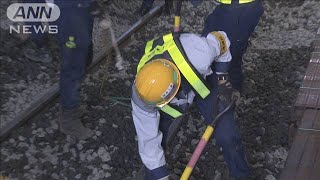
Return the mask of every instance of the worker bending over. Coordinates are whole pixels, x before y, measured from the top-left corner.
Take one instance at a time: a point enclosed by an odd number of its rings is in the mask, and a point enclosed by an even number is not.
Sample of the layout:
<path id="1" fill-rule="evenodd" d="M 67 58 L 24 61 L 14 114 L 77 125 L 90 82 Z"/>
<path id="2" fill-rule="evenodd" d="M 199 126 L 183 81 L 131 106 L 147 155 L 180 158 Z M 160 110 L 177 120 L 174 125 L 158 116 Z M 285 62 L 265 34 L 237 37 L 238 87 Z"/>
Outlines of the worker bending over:
<path id="1" fill-rule="evenodd" d="M 80 92 L 82 79 L 85 77 L 86 69 L 92 60 L 92 39 L 93 17 L 90 13 L 90 6 L 92 2 L 91 0 L 75 0 L 71 1 L 63 0 L 55 0 L 54 3 L 60 8 L 61 12 L 60 18 L 56 21 L 59 28 L 59 32 L 57 36 L 60 48 L 61 61 L 60 80 L 59 84 L 60 86 L 60 112 L 59 121 L 60 131 L 66 134 L 71 135 L 79 139 L 86 139 L 92 137 L 95 132 L 84 126 L 81 120 L 81 116 L 84 110 L 80 108 L 80 103 L 81 99 Z"/>
<path id="2" fill-rule="evenodd" d="M 137 134 L 138 140 L 139 153 L 145 168 L 145 177 L 147 180 L 162 179 L 168 179 L 169 173 L 166 164 L 164 149 L 169 127 L 174 120 L 182 115 L 193 102 L 196 104 L 206 124 L 210 124 L 218 113 L 227 107 L 234 92 L 228 80 L 228 75 L 229 65 L 232 58 L 229 50 L 230 42 L 226 34 L 221 31 L 215 31 L 210 33 L 205 37 L 187 33 L 177 34 L 167 34 L 160 38 L 147 42 L 145 49 L 145 53 L 142 57 L 137 68 L 137 74 L 132 89 L 132 114 Z M 242 178 L 246 179 L 249 175 L 249 171 L 242 146 L 240 136 L 236 129 L 234 117 L 234 110 L 230 110 L 222 116 L 220 123 L 218 124 L 214 135 L 218 146 L 222 148 L 223 154 L 231 175 L 234 178 Z"/>

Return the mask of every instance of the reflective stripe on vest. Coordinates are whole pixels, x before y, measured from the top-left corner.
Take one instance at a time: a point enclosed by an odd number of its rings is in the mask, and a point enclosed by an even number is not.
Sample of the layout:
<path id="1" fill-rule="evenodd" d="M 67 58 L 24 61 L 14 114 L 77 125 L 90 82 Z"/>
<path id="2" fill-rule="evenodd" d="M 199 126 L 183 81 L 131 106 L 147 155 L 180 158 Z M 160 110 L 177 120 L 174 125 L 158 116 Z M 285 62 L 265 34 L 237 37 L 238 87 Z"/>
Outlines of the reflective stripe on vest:
<path id="1" fill-rule="evenodd" d="M 216 1 L 221 3 L 224 4 L 231 4 L 232 2 L 232 0 L 216 0 Z M 242 4 L 252 2 L 256 0 L 239 0 L 239 4 Z"/>
<path id="2" fill-rule="evenodd" d="M 152 49 L 153 43 L 153 41 L 148 41 L 145 48 L 145 54 L 149 53 Z"/>
<path id="3" fill-rule="evenodd" d="M 162 54 L 168 49 L 169 45 L 169 44 L 166 43 L 172 40 L 173 40 L 173 36 L 172 39 L 168 38 L 168 36 L 166 35 L 162 37 L 164 42 L 163 45 L 158 45 L 154 48 L 152 50 L 153 43 L 155 39 L 152 40 L 147 42 L 146 45 L 145 49 L 145 53 L 141 59 L 139 63 L 137 68 L 137 72 L 150 60 L 156 55 Z M 172 34 L 171 35 L 172 37 Z"/>
<path id="4" fill-rule="evenodd" d="M 137 69 L 137 73 L 143 67 L 145 63 L 152 59 L 153 56 L 157 55 L 162 54 L 166 51 L 168 51 L 175 64 L 186 79 L 190 84 L 202 98 L 204 98 L 208 95 L 209 95 L 210 91 L 206 86 L 199 78 L 189 65 L 183 56 L 173 39 L 173 37 L 172 33 L 163 36 L 163 41 L 164 41 L 163 45 L 158 45 L 152 50 L 145 54 L 144 55 L 141 59 L 139 63 Z M 153 44 L 154 43 L 148 42 L 146 46 L 145 51 L 149 50 L 151 45 L 151 49 Z"/>
<path id="5" fill-rule="evenodd" d="M 182 113 L 177 110 L 173 108 L 168 105 L 166 105 L 160 109 L 162 110 L 162 111 L 174 118 L 177 118 L 183 115 Z"/>

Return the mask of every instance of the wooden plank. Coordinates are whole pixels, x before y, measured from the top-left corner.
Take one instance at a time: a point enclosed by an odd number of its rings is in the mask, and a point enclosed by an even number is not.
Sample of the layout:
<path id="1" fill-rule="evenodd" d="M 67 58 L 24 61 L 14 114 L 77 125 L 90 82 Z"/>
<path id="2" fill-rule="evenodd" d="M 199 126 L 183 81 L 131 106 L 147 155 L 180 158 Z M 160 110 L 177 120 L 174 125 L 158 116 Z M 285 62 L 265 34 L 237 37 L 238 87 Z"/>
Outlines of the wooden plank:
<path id="1" fill-rule="evenodd" d="M 298 169 L 300 161 L 303 156 L 304 149 L 306 142 L 307 144 L 308 136 L 305 135 L 305 133 L 298 132 L 290 149 L 290 152 L 287 158 L 286 162 L 285 167 L 282 171 L 282 172 L 280 176 L 280 180 L 295 180 L 295 174 L 297 169 Z"/>
<path id="2" fill-rule="evenodd" d="M 317 141 L 317 136 L 319 140 L 319 135 L 305 135 L 309 137 L 308 138 L 307 142 L 305 145 L 303 155 L 299 163 L 299 165 L 296 174 L 296 179 L 302 179 L 300 180 L 307 179 L 305 180 L 310 179 L 311 174 L 313 174 L 313 167 L 315 163 L 316 155 L 317 157 L 317 152 L 320 141 Z"/>
<path id="3" fill-rule="evenodd" d="M 306 109 L 302 118 L 301 123 L 299 127 L 299 128 L 312 129 L 313 127 L 314 121 L 315 123 L 315 118 L 317 114 L 318 111 L 314 109 Z"/>
<path id="4" fill-rule="evenodd" d="M 320 108 L 320 53 L 314 52 L 313 52 L 307 68 L 302 86 L 299 91 L 295 106 L 300 107 L 305 107 Z"/>
<path id="5" fill-rule="evenodd" d="M 320 60 L 319 58 L 318 65 L 314 78 L 314 80 L 312 86 L 312 87 L 317 88 L 318 97 L 318 101 L 316 107 L 319 107 L 320 109 Z"/>
<path id="6" fill-rule="evenodd" d="M 300 124 L 292 145 L 289 152 L 285 167 L 282 172 L 279 179 L 282 180 L 320 180 L 320 108 L 320 40 L 320 28 L 318 28 L 316 39 L 313 43 L 314 52 L 312 52 L 311 56 L 302 86 L 300 87 L 296 102 L 295 101 L 296 110 L 305 108 L 300 122 L 300 118 L 296 121 L 301 123 Z"/>
<path id="7" fill-rule="evenodd" d="M 312 107 L 316 108 L 318 104 L 318 101 L 320 97 L 320 91 L 317 89 L 312 89 L 308 91 L 310 92 L 309 93 L 308 98 L 306 104 L 307 107 Z"/>
<path id="8" fill-rule="evenodd" d="M 316 157 L 315 162 L 313 169 L 313 172 L 312 172 L 310 180 L 319 180 L 320 174 L 320 147 L 318 147 L 318 152 Z"/>
<path id="9" fill-rule="evenodd" d="M 294 140 L 298 125 L 301 123 L 301 120 L 304 115 L 305 109 L 307 108 L 303 107 L 295 107 L 294 111 L 291 117 L 292 120 L 290 121 L 292 122 L 289 127 L 288 132 L 288 144 L 291 148 L 291 146 Z"/>
<path id="10" fill-rule="evenodd" d="M 304 78 L 302 87 L 311 87 L 312 83 L 313 79 L 314 81 L 314 76 L 317 69 L 317 64 L 319 64 L 315 61 L 314 61 L 311 59 L 308 65 Z"/>
<path id="11" fill-rule="evenodd" d="M 290 150 L 286 163 L 285 168 L 283 169 L 279 179 L 282 180 L 314 180 L 319 180 L 320 166 L 320 160 L 319 162 L 320 156 L 320 133 L 309 132 L 303 131 L 304 132 L 299 131 L 296 136 L 293 144 Z"/>
<path id="12" fill-rule="evenodd" d="M 312 129 L 317 129 L 320 125 L 320 110 L 312 109 L 305 109 L 305 110 L 302 116 L 300 126 L 293 143 L 290 149 L 288 157 L 286 163 L 286 165 L 280 176 L 280 180 L 294 180 L 315 179 L 315 177 L 319 177 L 320 167 L 319 163 L 317 160 L 320 153 L 320 132 L 316 131 L 312 131 Z M 307 129 L 302 131 L 300 128 Z"/>
<path id="13" fill-rule="evenodd" d="M 313 129 L 320 129 L 320 110 L 318 110 L 316 115 L 314 124 L 313 125 Z"/>
<path id="14" fill-rule="evenodd" d="M 308 97 L 309 91 L 308 89 L 304 89 L 300 88 L 295 104 L 296 107 L 305 107 Z"/>
<path id="15" fill-rule="evenodd" d="M 313 52 L 320 52 L 320 39 L 318 39 L 314 41 L 313 44 L 313 49 L 314 47 Z"/>
<path id="16" fill-rule="evenodd" d="M 319 62 L 320 57 L 320 53 L 318 52 L 312 52 L 311 54 L 311 58 L 310 62 Z"/>

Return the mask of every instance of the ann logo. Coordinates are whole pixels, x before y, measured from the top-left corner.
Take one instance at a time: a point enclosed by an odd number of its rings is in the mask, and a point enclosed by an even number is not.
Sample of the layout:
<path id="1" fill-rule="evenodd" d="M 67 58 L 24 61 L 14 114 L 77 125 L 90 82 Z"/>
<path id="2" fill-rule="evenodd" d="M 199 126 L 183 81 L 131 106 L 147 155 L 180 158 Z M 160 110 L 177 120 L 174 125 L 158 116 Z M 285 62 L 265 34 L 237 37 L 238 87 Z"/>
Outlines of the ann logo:
<path id="1" fill-rule="evenodd" d="M 40 21 L 44 16 L 48 19 L 51 17 L 52 13 L 52 9 L 53 8 L 49 7 L 48 11 L 47 8 L 43 6 L 42 7 L 40 6 L 36 7 L 36 9 L 30 7 L 27 9 L 26 10 L 28 12 L 25 12 L 25 9 L 23 6 L 20 6 L 15 14 L 13 18 L 15 19 L 19 18 L 28 19 L 32 19 L 30 18 L 37 19 L 37 17 Z"/>
<path id="2" fill-rule="evenodd" d="M 27 23 L 20 25 L 10 25 L 10 34 L 15 33 L 32 34 L 30 33 L 43 34 L 47 32 L 50 34 L 58 34 L 58 26 L 51 23 L 58 19 L 60 15 L 60 10 L 58 6 L 52 3 L 14 3 L 9 6 L 7 10 L 7 15 L 10 20 L 14 22 L 49 22 L 47 23 L 33 24 Z"/>
<path id="3" fill-rule="evenodd" d="M 60 14 L 60 10 L 58 6 L 52 3 L 14 3 L 9 6 L 7 10 L 7 15 L 10 20 L 16 22 L 51 22 L 55 21 L 59 18 Z"/>

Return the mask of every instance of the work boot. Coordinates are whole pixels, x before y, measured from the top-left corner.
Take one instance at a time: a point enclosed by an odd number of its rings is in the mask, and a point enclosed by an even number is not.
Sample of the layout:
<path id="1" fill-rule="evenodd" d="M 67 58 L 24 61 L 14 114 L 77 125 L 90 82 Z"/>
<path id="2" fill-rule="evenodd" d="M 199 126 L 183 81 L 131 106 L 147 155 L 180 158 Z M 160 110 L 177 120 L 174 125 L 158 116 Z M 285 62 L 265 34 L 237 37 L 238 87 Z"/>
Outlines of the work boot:
<path id="1" fill-rule="evenodd" d="M 74 136 L 78 139 L 81 140 L 86 139 L 92 136 L 93 136 L 94 132 L 90 129 L 85 127 L 84 126 L 80 119 L 80 116 L 81 112 L 80 108 L 75 108 L 73 109 L 68 110 L 66 109 L 61 109 L 60 112 L 59 123 L 60 127 L 60 131 L 68 135 Z"/>
<path id="2" fill-rule="evenodd" d="M 35 49 L 31 48 L 26 48 L 24 51 L 24 55 L 29 59 L 36 62 L 48 63 L 52 61 L 52 58 L 49 51 L 47 49 L 43 48 L 38 48 L 40 49 L 34 48 Z"/>

